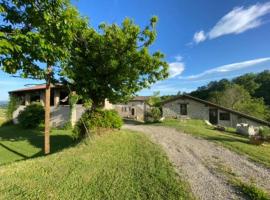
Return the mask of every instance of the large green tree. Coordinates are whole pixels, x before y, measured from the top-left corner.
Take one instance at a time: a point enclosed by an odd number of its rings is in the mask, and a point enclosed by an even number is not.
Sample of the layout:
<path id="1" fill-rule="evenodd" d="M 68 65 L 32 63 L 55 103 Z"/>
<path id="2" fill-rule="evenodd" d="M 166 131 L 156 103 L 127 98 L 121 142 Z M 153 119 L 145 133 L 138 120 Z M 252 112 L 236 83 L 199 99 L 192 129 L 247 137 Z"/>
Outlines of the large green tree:
<path id="1" fill-rule="evenodd" d="M 248 91 L 242 86 L 235 84 L 234 84 L 222 91 L 217 92 L 217 91 L 211 93 L 210 96 L 210 101 L 223 106 L 229 108 L 242 112 L 246 114 L 254 116 L 262 119 L 269 120 L 269 116 L 270 112 L 269 108 L 264 104 L 263 98 L 252 98 Z"/>
<path id="2" fill-rule="evenodd" d="M 74 86 L 77 93 L 85 99 L 91 99 L 93 103 L 93 108 L 101 106 L 106 98 L 113 103 L 127 100 L 134 95 L 140 90 L 149 86 L 159 80 L 166 78 L 168 75 L 168 64 L 163 60 L 164 56 L 161 52 L 157 52 L 151 53 L 149 49 L 150 45 L 156 40 L 156 33 L 155 26 L 157 21 L 157 17 L 153 17 L 150 22 L 149 26 L 146 26 L 143 30 L 130 19 L 125 19 L 120 26 L 116 24 L 109 25 L 105 24 L 101 24 L 98 30 L 88 28 L 77 33 L 77 37 L 73 44 L 70 59 L 65 68 L 65 74 L 71 82 L 75 83 Z"/>
<path id="3" fill-rule="evenodd" d="M 0 4 L 0 9 L 3 22 L 0 26 L 0 65 L 1 69 L 8 73 L 18 75 L 25 78 L 44 79 L 46 80 L 46 98 L 45 105 L 46 109 L 45 120 L 45 153 L 49 153 L 49 121 L 50 116 L 49 111 L 50 87 L 51 81 L 54 77 L 55 68 L 69 56 L 69 52 L 74 36 L 75 31 L 80 27 L 85 25 L 84 20 L 81 20 L 77 11 L 74 7 L 71 6 L 68 0 L 2 0 Z"/>

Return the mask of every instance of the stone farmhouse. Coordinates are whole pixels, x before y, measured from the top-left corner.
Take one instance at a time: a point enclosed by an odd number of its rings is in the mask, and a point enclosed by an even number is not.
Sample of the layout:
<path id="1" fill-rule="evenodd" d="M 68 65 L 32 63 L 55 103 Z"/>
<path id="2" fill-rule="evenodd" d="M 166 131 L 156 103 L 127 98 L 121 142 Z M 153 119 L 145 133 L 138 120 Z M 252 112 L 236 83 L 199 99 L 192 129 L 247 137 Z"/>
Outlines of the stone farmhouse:
<path id="1" fill-rule="evenodd" d="M 71 123 L 74 124 L 78 121 L 85 110 L 80 100 L 75 107 L 74 111 L 71 114 L 68 98 L 70 91 L 62 85 L 57 84 L 51 86 L 51 97 L 50 101 L 51 115 L 51 126 L 56 127 L 61 127 L 70 120 L 70 114 L 71 116 Z M 14 96 L 19 100 L 20 104 L 16 111 L 13 114 L 13 122 L 18 123 L 17 118 L 19 114 L 25 107 L 33 102 L 39 102 L 44 106 L 45 98 L 45 85 L 37 85 L 39 86 L 28 87 L 8 92 L 10 96 Z M 114 109 L 118 111 L 120 115 L 124 118 L 129 118 L 137 120 L 144 120 L 145 113 L 148 106 L 145 102 L 148 97 L 141 97 L 137 96 L 126 104 L 111 104 L 109 101 L 105 100 L 104 105 L 104 109 Z"/>
<path id="2" fill-rule="evenodd" d="M 197 119 L 208 120 L 211 124 L 224 126 L 229 127 L 236 127 L 237 124 L 242 123 L 246 123 L 250 125 L 257 126 L 270 126 L 270 122 L 265 121 L 242 113 L 204 100 L 187 95 L 183 95 L 176 97 L 163 102 L 162 106 L 163 116 L 165 118 L 193 119 Z"/>
<path id="3" fill-rule="evenodd" d="M 119 104 L 114 105 L 114 109 L 124 118 L 135 119 L 133 120 L 144 121 L 145 119 L 146 113 L 149 108 L 150 110 L 150 106 L 147 103 L 147 99 L 150 97 L 144 96 L 136 96 L 128 102 L 127 103 Z"/>

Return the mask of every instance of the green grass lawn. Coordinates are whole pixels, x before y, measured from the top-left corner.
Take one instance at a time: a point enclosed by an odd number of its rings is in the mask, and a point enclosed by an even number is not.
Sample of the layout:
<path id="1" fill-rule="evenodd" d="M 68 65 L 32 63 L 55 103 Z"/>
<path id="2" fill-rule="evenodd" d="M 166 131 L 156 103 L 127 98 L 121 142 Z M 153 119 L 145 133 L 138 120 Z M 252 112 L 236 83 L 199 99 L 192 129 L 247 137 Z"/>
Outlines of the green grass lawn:
<path id="1" fill-rule="evenodd" d="M 151 142 L 147 137 L 142 134 L 125 131 L 117 131 L 96 138 L 86 143 L 81 143 L 76 146 L 51 155 L 5 165 L 0 167 L 0 199 L 118 199 L 156 199 L 192 199 L 190 191 L 185 183 L 178 178 L 167 158 L 161 148 Z M 31 148 L 36 149 L 35 145 L 31 144 Z"/>
<path id="2" fill-rule="evenodd" d="M 43 129 L 29 130 L 22 129 L 18 126 L 11 125 L 9 126 L 0 126 L 0 165 L 9 163 L 20 160 L 23 160 L 43 155 L 43 148 L 44 140 Z M 71 136 L 71 131 L 61 130 L 52 130 L 51 137 L 51 150 L 53 153 L 63 149 L 70 146 L 74 144 L 74 142 Z"/>
<path id="3" fill-rule="evenodd" d="M 236 134 L 232 132 L 222 132 L 213 130 L 213 128 L 206 125 L 203 121 L 199 120 L 188 120 L 184 121 L 174 120 L 167 120 L 156 125 L 159 125 L 173 127 L 179 130 L 205 139 L 211 141 L 215 142 L 238 153 L 247 155 L 251 159 L 257 162 L 259 162 L 270 168 L 270 145 L 269 143 L 259 146 L 253 145 L 249 143 L 248 137 L 243 136 Z"/>

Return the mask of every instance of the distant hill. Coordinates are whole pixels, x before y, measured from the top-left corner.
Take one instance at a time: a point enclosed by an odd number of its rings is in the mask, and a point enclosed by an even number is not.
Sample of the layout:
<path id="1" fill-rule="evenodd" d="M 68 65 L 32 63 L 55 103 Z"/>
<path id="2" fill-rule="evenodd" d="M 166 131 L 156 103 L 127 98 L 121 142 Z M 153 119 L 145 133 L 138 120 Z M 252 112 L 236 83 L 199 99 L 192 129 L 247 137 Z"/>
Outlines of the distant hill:
<path id="1" fill-rule="evenodd" d="M 8 103 L 8 101 L 0 101 L 0 107 L 6 107 Z"/>

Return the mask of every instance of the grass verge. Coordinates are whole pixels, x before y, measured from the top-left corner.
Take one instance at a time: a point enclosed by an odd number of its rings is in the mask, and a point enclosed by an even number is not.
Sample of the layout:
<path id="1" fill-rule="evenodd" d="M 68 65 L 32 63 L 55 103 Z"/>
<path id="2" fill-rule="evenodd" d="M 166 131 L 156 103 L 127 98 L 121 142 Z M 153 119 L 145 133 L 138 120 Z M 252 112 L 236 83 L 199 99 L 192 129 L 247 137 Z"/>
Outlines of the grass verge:
<path id="1" fill-rule="evenodd" d="M 161 123 L 157 123 L 156 125 L 160 125 L 164 126 L 173 127 L 180 131 L 211 141 L 215 142 L 231 150 L 241 154 L 247 155 L 251 159 L 264 165 L 270 168 L 270 145 L 269 143 L 259 146 L 254 145 L 250 144 L 248 138 L 234 133 L 232 130 L 227 132 L 222 132 L 215 130 L 211 127 L 207 126 L 203 121 L 199 120 L 187 120 L 183 121 L 175 120 L 167 120 Z"/>
<path id="2" fill-rule="evenodd" d="M 192 196 L 186 184 L 177 178 L 176 174 L 164 153 L 161 151 L 160 147 L 152 143 L 146 136 L 126 131 L 118 131 L 96 138 L 89 142 L 80 144 L 74 147 L 52 155 L 40 158 L 31 159 L 26 161 L 18 162 L 0 167 L 0 174 L 1 180 L 0 185 L 1 199 L 104 199 L 188 199 L 192 199 Z"/>
<path id="3" fill-rule="evenodd" d="M 232 169 L 225 165 L 219 162 L 219 163 L 216 164 L 216 170 L 226 176 L 228 182 L 244 195 L 247 198 L 253 200 L 270 200 L 270 197 L 268 193 L 263 189 L 259 187 L 254 183 L 252 181 L 248 182 L 245 182 L 240 179 L 232 170 Z"/>
<path id="4" fill-rule="evenodd" d="M 24 129 L 19 126 L 9 125 L 0 127 L 0 165 L 11 163 L 15 161 L 23 160 L 39 156 L 43 156 L 43 152 L 44 138 L 43 129 Z M 54 153 L 59 151 L 65 148 L 75 144 L 71 136 L 71 130 L 51 130 L 51 152 Z"/>

